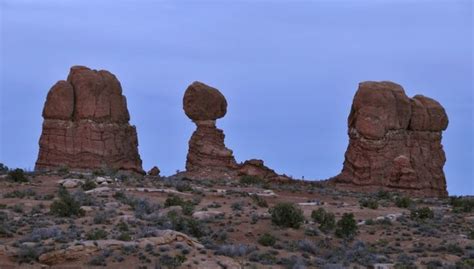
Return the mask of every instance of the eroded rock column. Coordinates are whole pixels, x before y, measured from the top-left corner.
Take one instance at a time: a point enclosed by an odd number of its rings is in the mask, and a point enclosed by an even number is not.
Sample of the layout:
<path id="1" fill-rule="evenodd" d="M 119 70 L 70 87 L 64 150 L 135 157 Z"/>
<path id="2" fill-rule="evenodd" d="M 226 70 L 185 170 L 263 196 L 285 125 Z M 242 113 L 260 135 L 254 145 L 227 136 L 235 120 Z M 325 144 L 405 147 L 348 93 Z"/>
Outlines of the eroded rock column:
<path id="1" fill-rule="evenodd" d="M 364 82 L 359 84 L 359 88 L 355 95 L 348 121 L 349 145 L 345 154 L 345 159 L 342 171 L 333 181 L 340 185 L 357 186 L 358 190 L 376 191 L 381 188 L 396 190 L 411 193 L 422 196 L 447 196 L 445 175 L 443 169 L 446 160 L 444 151 L 441 143 L 442 131 L 446 129 L 448 124 L 448 119 L 444 109 L 438 102 L 430 98 L 419 95 L 412 98 L 407 97 L 403 89 L 400 85 L 390 82 Z"/>
<path id="2" fill-rule="evenodd" d="M 83 66 L 73 66 L 66 81 L 62 80 L 57 82 L 49 91 L 43 111 L 44 122 L 39 143 L 39 152 L 35 170 L 53 170 L 62 167 L 67 167 L 74 170 L 113 169 L 143 173 L 142 164 L 138 151 L 138 142 L 136 128 L 128 123 L 130 118 L 125 97 L 122 93 L 122 89 L 120 83 L 112 73 L 104 70 L 96 71 Z"/>

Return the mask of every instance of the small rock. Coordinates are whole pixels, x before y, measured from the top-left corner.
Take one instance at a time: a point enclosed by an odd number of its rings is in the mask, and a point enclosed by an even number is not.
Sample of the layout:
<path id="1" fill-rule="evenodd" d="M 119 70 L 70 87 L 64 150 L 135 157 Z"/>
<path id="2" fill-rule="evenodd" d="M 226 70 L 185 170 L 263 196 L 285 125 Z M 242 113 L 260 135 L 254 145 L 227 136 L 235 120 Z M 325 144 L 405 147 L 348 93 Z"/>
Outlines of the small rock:
<path id="1" fill-rule="evenodd" d="M 205 220 L 213 218 L 220 216 L 222 216 L 226 213 L 218 211 L 217 211 L 210 210 L 212 211 L 197 211 L 192 214 L 193 218 L 200 220 Z"/>
<path id="2" fill-rule="evenodd" d="M 160 172 L 160 169 L 156 166 L 153 167 L 153 168 L 148 171 L 148 175 L 153 176 L 159 176 Z"/>

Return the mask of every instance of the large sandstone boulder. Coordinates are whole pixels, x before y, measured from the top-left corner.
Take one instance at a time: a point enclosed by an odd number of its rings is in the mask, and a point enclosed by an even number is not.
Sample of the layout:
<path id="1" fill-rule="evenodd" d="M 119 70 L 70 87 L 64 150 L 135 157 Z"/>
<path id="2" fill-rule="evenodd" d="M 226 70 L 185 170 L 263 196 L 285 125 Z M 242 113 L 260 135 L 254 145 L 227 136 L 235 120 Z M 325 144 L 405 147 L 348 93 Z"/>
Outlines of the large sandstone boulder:
<path id="1" fill-rule="evenodd" d="M 215 124 L 215 120 L 224 116 L 226 112 L 227 103 L 224 96 L 216 89 L 199 82 L 193 82 L 187 89 L 184 95 L 183 102 L 183 108 L 187 116 L 196 124 L 197 128 L 193 134 L 189 142 L 189 150 L 187 155 L 186 168 L 186 176 L 193 179 L 230 179 L 236 177 L 238 166 L 234 158 L 232 151 L 225 146 L 224 142 L 225 136 L 222 130 L 218 129 Z"/>
<path id="2" fill-rule="evenodd" d="M 129 124 L 129 116 L 125 96 L 123 96 L 120 83 L 114 75 L 107 71 L 97 71 L 81 66 L 73 66 L 66 81 L 60 81 L 55 84 L 48 93 L 43 112 L 43 128 L 39 143 L 39 154 L 35 170 L 52 170 L 61 167 L 67 167 L 71 169 L 84 170 L 107 168 L 143 173 L 141 160 L 138 151 L 138 141 L 135 127 Z"/>
<path id="3" fill-rule="evenodd" d="M 215 120 L 224 117 L 227 111 L 227 103 L 225 98 L 220 91 L 201 82 L 196 81 L 189 85 L 185 93 L 183 99 L 183 106 L 185 113 L 188 117 L 194 121 L 200 121 Z"/>
<path id="4" fill-rule="evenodd" d="M 448 124 L 448 119 L 444 109 L 437 101 L 420 95 L 411 98 L 407 97 L 403 89 L 400 85 L 390 82 L 364 82 L 359 84 L 359 88 L 355 95 L 348 122 L 350 142 L 345 155 L 343 171 L 332 181 L 341 186 L 357 186 L 357 190 L 365 190 L 372 191 L 382 188 L 404 191 L 422 196 L 447 196 L 446 183 L 443 168 L 445 161 L 445 154 L 441 143 L 442 131 L 446 129 Z"/>

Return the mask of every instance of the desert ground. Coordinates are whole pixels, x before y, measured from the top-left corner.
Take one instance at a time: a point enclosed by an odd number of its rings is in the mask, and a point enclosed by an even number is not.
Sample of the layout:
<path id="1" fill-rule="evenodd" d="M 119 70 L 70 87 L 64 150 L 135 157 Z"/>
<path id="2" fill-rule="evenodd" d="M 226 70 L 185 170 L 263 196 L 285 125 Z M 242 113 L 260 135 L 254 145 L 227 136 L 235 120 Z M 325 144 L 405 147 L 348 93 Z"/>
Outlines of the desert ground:
<path id="1" fill-rule="evenodd" d="M 428 198 L 415 198 L 381 190 L 374 193 L 361 193 L 337 190 L 322 182 L 299 181 L 264 181 L 256 177 L 245 176 L 237 180 L 189 180 L 180 173 L 169 177 L 129 175 L 111 171 L 97 170 L 91 173 L 70 172 L 66 168 L 54 173 L 25 172 L 3 169 L 0 182 L 0 268 L 259 268 L 474 268 L 474 201 L 470 197 Z"/>

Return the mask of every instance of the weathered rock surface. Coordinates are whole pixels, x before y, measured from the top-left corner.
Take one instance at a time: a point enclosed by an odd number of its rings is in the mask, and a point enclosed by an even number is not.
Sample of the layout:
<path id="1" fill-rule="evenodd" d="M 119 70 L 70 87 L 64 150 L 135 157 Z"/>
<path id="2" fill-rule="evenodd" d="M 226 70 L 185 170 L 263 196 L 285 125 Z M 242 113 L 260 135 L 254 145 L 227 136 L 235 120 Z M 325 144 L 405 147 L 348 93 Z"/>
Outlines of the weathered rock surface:
<path id="1" fill-rule="evenodd" d="M 264 165 L 264 160 L 252 159 L 244 162 L 244 163 L 240 164 L 239 175 L 245 175 L 258 177 L 262 179 L 271 180 L 286 180 L 290 179 L 287 176 L 278 174 L 273 170 Z"/>
<path id="2" fill-rule="evenodd" d="M 403 191 L 422 196 L 447 196 L 446 183 L 443 168 L 445 161 L 445 154 L 441 143 L 442 131 L 446 129 L 448 124 L 448 119 L 444 109 L 437 101 L 420 95 L 411 98 L 407 97 L 403 89 L 400 85 L 390 82 L 364 82 L 359 84 L 359 89 L 355 95 L 351 111 L 348 119 L 349 135 L 350 139 L 342 171 L 333 181 L 340 185 L 357 186 L 358 190 L 365 190 L 372 191 L 381 188 L 385 188 Z"/>
<path id="3" fill-rule="evenodd" d="M 81 66 L 73 66 L 66 81 L 59 81 L 49 91 L 43 111 L 43 129 L 39 143 L 40 148 L 35 170 L 50 170 L 62 167 L 79 170 L 87 170 L 107 168 L 143 173 L 142 164 L 138 151 L 138 141 L 135 127 L 129 124 L 129 116 L 125 96 L 123 96 L 120 83 L 114 75 L 104 70 L 97 71 Z"/>
<path id="4" fill-rule="evenodd" d="M 194 121 L 198 121 L 215 120 L 224 117 L 227 111 L 227 102 L 224 96 L 220 91 L 203 83 L 195 81 L 186 90 L 183 99 L 183 106 L 185 113 L 188 117 Z"/>
<path id="5" fill-rule="evenodd" d="M 136 246 L 140 248 L 144 248 L 148 245 L 157 246 L 170 244 L 176 242 L 182 242 L 193 248 L 201 249 L 204 247 L 198 242 L 185 234 L 172 230 L 162 230 L 158 236 L 152 237 L 141 238 L 135 241 L 123 241 L 110 239 L 106 240 L 101 240 L 74 242 L 65 248 L 45 253 L 39 256 L 38 260 L 42 263 L 52 265 L 70 261 L 78 260 L 82 258 L 88 257 L 97 252 L 104 249 L 110 250 L 115 249 L 120 249 L 125 246 Z"/>
<path id="6" fill-rule="evenodd" d="M 237 172 L 238 166 L 234 158 L 232 151 L 225 146 L 224 141 L 225 136 L 222 130 L 218 129 L 215 124 L 215 120 L 224 116 L 226 112 L 227 104 L 224 96 L 216 89 L 199 82 L 193 82 L 187 89 L 184 95 L 183 102 L 183 107 L 186 114 L 197 126 L 196 130 L 193 134 L 189 142 L 189 147 L 186 164 L 186 176 L 195 179 L 227 179 L 234 178 Z"/>
<path id="7" fill-rule="evenodd" d="M 161 171 L 160 170 L 157 166 L 152 167 L 148 172 L 148 175 L 153 176 L 159 176 Z"/>

